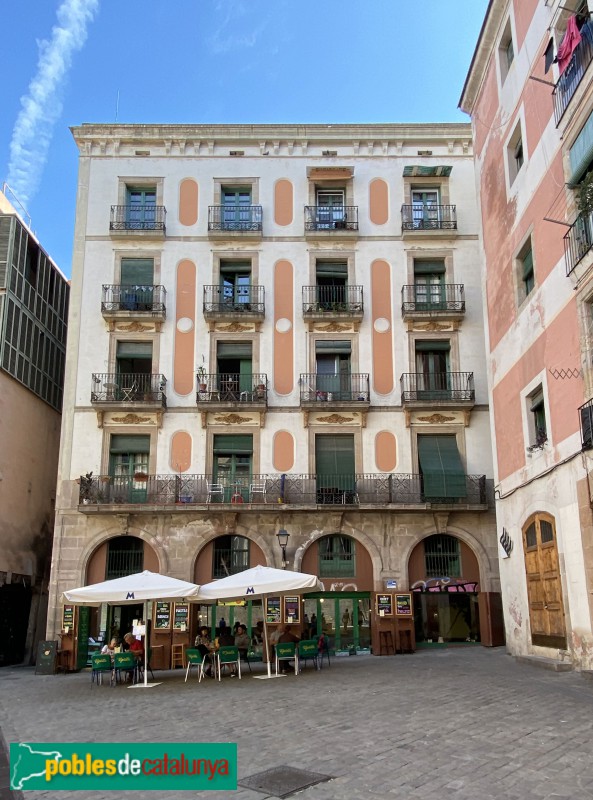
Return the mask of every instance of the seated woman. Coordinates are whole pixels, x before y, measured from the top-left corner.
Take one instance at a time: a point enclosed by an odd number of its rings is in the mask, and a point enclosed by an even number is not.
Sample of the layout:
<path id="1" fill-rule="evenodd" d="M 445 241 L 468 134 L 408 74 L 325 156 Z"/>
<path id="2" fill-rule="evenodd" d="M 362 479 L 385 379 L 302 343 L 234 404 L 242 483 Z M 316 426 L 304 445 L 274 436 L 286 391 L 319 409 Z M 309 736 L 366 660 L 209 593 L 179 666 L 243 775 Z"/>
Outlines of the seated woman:
<path id="1" fill-rule="evenodd" d="M 236 633 L 234 639 L 234 644 L 239 650 L 241 657 L 245 660 L 247 660 L 247 654 L 250 644 L 250 639 L 243 625 L 238 625 Z"/>
<path id="2" fill-rule="evenodd" d="M 211 641 L 208 628 L 206 626 L 202 626 L 199 630 L 194 643 L 195 648 L 198 649 L 204 658 L 210 657 L 214 650 L 214 645 Z M 210 664 L 204 673 L 209 677 L 213 677 L 211 666 Z"/>
<path id="3" fill-rule="evenodd" d="M 115 637 L 110 640 L 109 644 L 105 644 L 101 651 L 101 654 L 107 654 L 113 656 L 115 652 L 116 647 L 118 646 L 118 642 Z"/>

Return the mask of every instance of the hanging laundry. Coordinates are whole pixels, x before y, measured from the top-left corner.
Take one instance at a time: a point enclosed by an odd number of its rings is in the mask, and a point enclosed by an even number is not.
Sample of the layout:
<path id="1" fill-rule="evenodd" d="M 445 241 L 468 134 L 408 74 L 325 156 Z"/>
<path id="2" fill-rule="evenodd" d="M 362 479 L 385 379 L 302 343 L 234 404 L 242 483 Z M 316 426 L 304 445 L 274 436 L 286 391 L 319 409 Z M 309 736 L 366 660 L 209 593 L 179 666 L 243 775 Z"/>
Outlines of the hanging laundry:
<path id="1" fill-rule="evenodd" d="M 574 51 L 581 40 L 581 35 L 577 25 L 576 16 L 571 16 L 568 21 L 566 31 L 558 50 L 556 58 L 559 66 L 559 71 L 561 75 L 568 65 Z"/>

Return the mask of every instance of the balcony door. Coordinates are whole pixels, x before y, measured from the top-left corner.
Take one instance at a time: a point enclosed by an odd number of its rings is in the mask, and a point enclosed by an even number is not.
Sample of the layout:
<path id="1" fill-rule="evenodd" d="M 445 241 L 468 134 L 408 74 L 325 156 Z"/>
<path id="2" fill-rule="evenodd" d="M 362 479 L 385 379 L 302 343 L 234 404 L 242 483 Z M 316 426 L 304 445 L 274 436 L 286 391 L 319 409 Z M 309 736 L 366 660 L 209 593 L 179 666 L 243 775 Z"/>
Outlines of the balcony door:
<path id="1" fill-rule="evenodd" d="M 316 225 L 317 229 L 332 229 L 337 227 L 346 222 L 345 193 L 343 189 L 324 190 L 318 189 L 316 194 L 317 206 L 317 214 Z"/>
<path id="2" fill-rule="evenodd" d="M 318 399 L 333 400 L 352 400 L 351 375 L 351 341 L 320 340 L 316 342 L 316 392 L 321 393 Z"/>
<path id="3" fill-rule="evenodd" d="M 446 341 L 416 341 L 416 379 L 417 399 L 432 400 L 447 399 L 451 394 L 450 381 L 450 343 Z"/>
<path id="4" fill-rule="evenodd" d="M 249 502 L 249 487 L 252 475 L 253 447 L 253 436 L 238 434 L 234 435 L 218 434 L 213 437 L 213 482 L 222 484 L 224 488 L 224 502 L 238 503 Z"/>
<path id="5" fill-rule="evenodd" d="M 130 435 L 112 435 L 110 442 L 110 451 L 109 474 L 112 479 L 112 489 L 114 494 L 124 502 L 137 503 L 146 502 L 150 446 L 150 436 Z"/>
<path id="6" fill-rule="evenodd" d="M 130 229 L 149 229 L 155 226 L 156 220 L 156 189 L 152 188 L 140 189 L 128 187 L 126 201 L 126 221 Z"/>
<path id="7" fill-rule="evenodd" d="M 117 345 L 116 356 L 116 381 L 121 401 L 134 401 L 146 399 L 152 399 L 152 387 L 151 383 L 152 367 L 152 342 L 119 341 Z"/>
<path id="8" fill-rule="evenodd" d="M 220 279 L 221 301 L 225 309 L 239 311 L 246 310 L 251 301 L 251 264 L 248 262 L 222 262 L 220 269 Z"/>
<path id="9" fill-rule="evenodd" d="M 440 261 L 436 262 L 421 262 L 414 262 L 414 292 L 415 307 L 417 311 L 443 310 L 446 309 L 445 285 L 445 267 L 444 262 Z"/>
<path id="10" fill-rule="evenodd" d="M 251 223 L 251 189 L 247 188 L 224 188 L 222 192 L 223 218 L 223 230 L 240 230 L 247 229 Z"/>
<path id="11" fill-rule="evenodd" d="M 425 190 L 412 190 L 412 204 L 413 224 L 414 228 L 426 229 L 438 228 L 440 220 L 439 189 L 427 189 Z"/>
<path id="12" fill-rule="evenodd" d="M 348 267 L 347 263 L 329 262 L 318 261 L 316 265 L 316 310 L 329 311 L 342 311 L 347 310 L 347 297 Z"/>
<path id="13" fill-rule="evenodd" d="M 348 503 L 354 496 L 356 491 L 354 435 L 350 434 L 333 435 L 319 434 L 315 436 L 315 468 L 317 484 L 317 503 L 342 504 Z"/>
<path id="14" fill-rule="evenodd" d="M 221 400 L 237 401 L 250 399 L 253 387 L 252 341 L 246 342 L 218 342 L 217 355 L 218 390 L 220 394 Z"/>
<path id="15" fill-rule="evenodd" d="M 120 272 L 120 300 L 122 310 L 141 311 L 153 309 L 154 280 L 154 259 L 122 258 Z"/>

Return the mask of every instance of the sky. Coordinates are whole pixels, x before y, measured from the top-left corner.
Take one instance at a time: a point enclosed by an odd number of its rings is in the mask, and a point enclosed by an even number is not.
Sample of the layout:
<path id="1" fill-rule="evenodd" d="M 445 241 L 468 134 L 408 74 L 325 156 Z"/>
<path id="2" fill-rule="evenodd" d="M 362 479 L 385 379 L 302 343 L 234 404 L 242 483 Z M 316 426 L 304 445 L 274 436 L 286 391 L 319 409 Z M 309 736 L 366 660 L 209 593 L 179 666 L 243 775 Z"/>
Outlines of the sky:
<path id="1" fill-rule="evenodd" d="M 11 185 L 32 219 L 31 225 L 42 245 L 66 275 L 70 276 L 75 211 L 78 153 L 68 127 L 88 123 L 331 123 L 450 122 L 470 120 L 456 108 L 489 0 L 290 0 L 0 0 L 3 40 L 0 52 L 0 182 Z"/>

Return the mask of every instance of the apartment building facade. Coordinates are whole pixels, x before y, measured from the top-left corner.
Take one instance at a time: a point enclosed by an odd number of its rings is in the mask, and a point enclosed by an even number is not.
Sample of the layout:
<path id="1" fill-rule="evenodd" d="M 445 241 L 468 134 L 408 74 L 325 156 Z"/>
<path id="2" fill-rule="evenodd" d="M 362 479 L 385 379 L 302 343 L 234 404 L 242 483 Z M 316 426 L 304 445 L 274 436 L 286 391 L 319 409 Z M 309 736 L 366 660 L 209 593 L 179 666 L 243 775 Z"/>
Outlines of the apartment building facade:
<path id="1" fill-rule="evenodd" d="M 63 590 L 146 568 L 202 583 L 261 563 L 319 574 L 326 589 L 289 614 L 291 621 L 313 620 L 340 647 L 368 647 L 376 631 L 376 593 L 411 592 L 417 641 L 481 640 L 490 643 L 499 590 L 482 320 L 477 209 L 469 124 L 395 125 L 83 125 L 72 129 L 80 158 L 66 391 L 67 414 L 62 434 L 49 629 L 52 637 L 71 625 L 73 610 L 61 607 Z M 85 663 L 85 639 L 124 630 L 130 622 L 125 608 L 79 615 L 78 664 Z M 179 616 L 177 632 L 192 636 L 199 621 L 239 620 L 253 626 L 263 611 L 237 607 L 191 611 L 189 623 Z"/>
<path id="2" fill-rule="evenodd" d="M 593 152 L 593 40 L 589 6 L 586 2 L 491 0 L 459 105 L 472 117 L 477 184 L 481 207 L 485 273 L 486 329 L 496 486 L 498 531 L 501 542 L 501 577 L 508 646 L 513 654 L 571 661 L 577 669 L 593 668 L 593 562 L 591 468 L 592 327 L 591 208 L 586 202 Z"/>
<path id="3" fill-rule="evenodd" d="M 31 661 L 38 642 L 45 634 L 59 448 L 69 289 L 67 281 L 4 193 L 0 192 L 0 658 L 0 666 Z"/>

